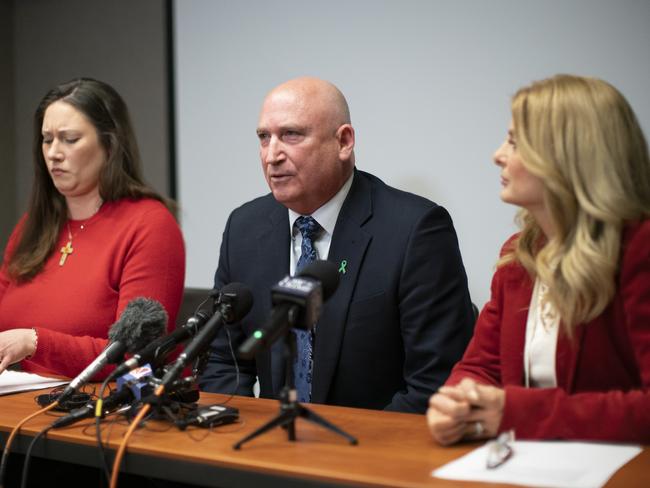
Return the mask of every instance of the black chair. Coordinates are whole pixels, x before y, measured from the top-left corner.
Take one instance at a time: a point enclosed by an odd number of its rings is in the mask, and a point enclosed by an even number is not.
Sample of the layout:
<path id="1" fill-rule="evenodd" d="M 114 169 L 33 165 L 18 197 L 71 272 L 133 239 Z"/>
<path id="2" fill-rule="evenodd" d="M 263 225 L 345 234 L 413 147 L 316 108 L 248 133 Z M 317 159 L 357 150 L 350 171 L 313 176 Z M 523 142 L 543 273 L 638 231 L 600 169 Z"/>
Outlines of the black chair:
<path id="1" fill-rule="evenodd" d="M 480 312 L 477 306 L 477 305 L 472 302 L 471 303 L 472 309 L 474 317 L 474 322 L 475 324 L 477 320 Z"/>
<path id="2" fill-rule="evenodd" d="M 187 320 L 190 317 L 194 314 L 203 301 L 207 301 L 204 305 L 208 308 L 211 307 L 211 299 L 209 295 L 211 289 L 205 288 L 198 288 L 188 287 L 184 289 L 183 297 L 177 318 L 177 324 L 184 324 Z"/>

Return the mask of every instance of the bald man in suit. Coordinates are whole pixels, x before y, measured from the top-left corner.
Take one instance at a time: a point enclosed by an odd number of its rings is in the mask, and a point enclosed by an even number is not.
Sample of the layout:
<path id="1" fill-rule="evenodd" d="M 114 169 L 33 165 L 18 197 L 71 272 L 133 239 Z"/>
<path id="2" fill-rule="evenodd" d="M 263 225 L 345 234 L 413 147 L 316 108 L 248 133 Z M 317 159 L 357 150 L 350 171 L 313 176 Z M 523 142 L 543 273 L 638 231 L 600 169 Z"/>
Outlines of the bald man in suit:
<path id="1" fill-rule="evenodd" d="M 271 192 L 232 211 L 224 233 L 214 287 L 237 281 L 253 288 L 254 306 L 246 318 L 234 327 L 228 327 L 234 350 L 269 317 L 271 309 L 270 288 L 286 275 L 294 273 L 301 254 L 302 235 L 295 224 L 300 217 L 311 216 L 321 229 L 313 240 L 318 258 L 334 262 L 340 274 L 339 288 L 324 305 L 312 339 L 309 396 L 311 402 L 366 408 L 425 413 L 428 399 L 446 379 L 453 365 L 460 359 L 472 334 L 473 318 L 466 277 L 453 224 L 447 210 L 427 199 L 389 187 L 371 174 L 355 169 L 354 147 L 355 136 L 346 99 L 333 84 L 316 78 L 298 78 L 279 85 L 264 98 L 257 129 L 262 167 Z M 257 376 L 262 397 L 276 398 L 284 384 L 285 370 L 281 340 L 249 361 L 238 359 L 239 381 L 225 331 L 215 341 L 199 386 L 206 391 L 250 395 Z"/>

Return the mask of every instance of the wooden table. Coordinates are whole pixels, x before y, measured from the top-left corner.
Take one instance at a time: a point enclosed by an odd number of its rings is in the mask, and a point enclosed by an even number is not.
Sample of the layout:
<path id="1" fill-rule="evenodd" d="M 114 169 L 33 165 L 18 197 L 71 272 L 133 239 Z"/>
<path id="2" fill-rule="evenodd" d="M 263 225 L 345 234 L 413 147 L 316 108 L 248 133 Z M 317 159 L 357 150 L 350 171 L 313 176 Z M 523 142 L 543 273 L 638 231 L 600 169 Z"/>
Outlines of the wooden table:
<path id="1" fill-rule="evenodd" d="M 244 445 L 241 450 L 233 450 L 233 444 L 276 415 L 280 404 L 273 400 L 234 397 L 230 403 L 239 409 L 242 423 L 219 427 L 212 430 L 193 428 L 183 432 L 162 422 L 150 422 L 145 428 L 137 430 L 129 443 L 121 471 L 204 486 L 233 487 L 253 486 L 266 487 L 366 486 L 415 488 L 461 486 L 501 486 L 492 484 L 449 481 L 431 477 L 431 471 L 475 448 L 478 443 L 444 448 L 435 445 L 428 434 L 424 416 L 319 405 L 310 405 L 311 409 L 359 439 L 359 444 L 353 447 L 344 439 L 320 427 L 301 420 L 297 420 L 297 441 L 289 443 L 285 430 L 276 428 Z M 99 465 L 91 419 L 66 428 L 49 431 L 45 440 L 39 441 L 32 455 L 93 466 Z M 40 392 L 29 392 L 0 397 L 0 433 L 3 447 L 8 433 L 17 422 L 37 409 L 33 398 Z M 643 452 L 613 476 L 607 487 L 650 487 L 650 448 L 646 447 Z M 12 447 L 12 452 L 24 452 L 33 436 L 53 420 L 53 416 L 43 415 L 28 422 Z M 126 428 L 123 423 L 115 423 L 108 446 L 115 451 Z M 216 403 L 226 399 L 224 395 L 202 394 L 201 403 Z"/>

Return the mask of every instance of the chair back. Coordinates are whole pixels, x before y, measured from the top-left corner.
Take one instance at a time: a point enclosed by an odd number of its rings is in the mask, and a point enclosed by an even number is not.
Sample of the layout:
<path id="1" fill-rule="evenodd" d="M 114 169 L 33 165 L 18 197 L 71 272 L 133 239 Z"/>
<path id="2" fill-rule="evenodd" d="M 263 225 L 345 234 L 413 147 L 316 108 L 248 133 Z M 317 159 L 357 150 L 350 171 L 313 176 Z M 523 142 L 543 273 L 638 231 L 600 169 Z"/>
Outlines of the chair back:
<path id="1" fill-rule="evenodd" d="M 184 289 L 183 297 L 178 315 L 178 323 L 183 324 L 195 313 L 203 301 L 206 301 L 205 306 L 209 308 L 212 306 L 211 302 L 212 300 L 209 296 L 211 289 L 205 288 L 198 288 L 188 287 Z"/>

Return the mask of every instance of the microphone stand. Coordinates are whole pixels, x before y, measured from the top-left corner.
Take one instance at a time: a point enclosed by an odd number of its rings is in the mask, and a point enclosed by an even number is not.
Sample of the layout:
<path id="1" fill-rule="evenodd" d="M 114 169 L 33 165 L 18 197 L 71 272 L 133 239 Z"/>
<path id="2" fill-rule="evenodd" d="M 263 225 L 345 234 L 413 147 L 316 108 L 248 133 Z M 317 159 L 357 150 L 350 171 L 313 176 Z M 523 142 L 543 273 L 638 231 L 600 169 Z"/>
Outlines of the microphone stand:
<path id="1" fill-rule="evenodd" d="M 287 430 L 289 441 L 296 441 L 295 420 L 299 417 L 325 428 L 344 437 L 353 445 L 359 444 L 357 439 L 314 412 L 305 407 L 297 401 L 293 366 L 296 355 L 296 341 L 295 336 L 289 328 L 284 336 L 285 384 L 279 393 L 280 409 L 278 415 L 233 445 L 234 450 L 239 450 L 243 444 L 278 426 Z"/>

